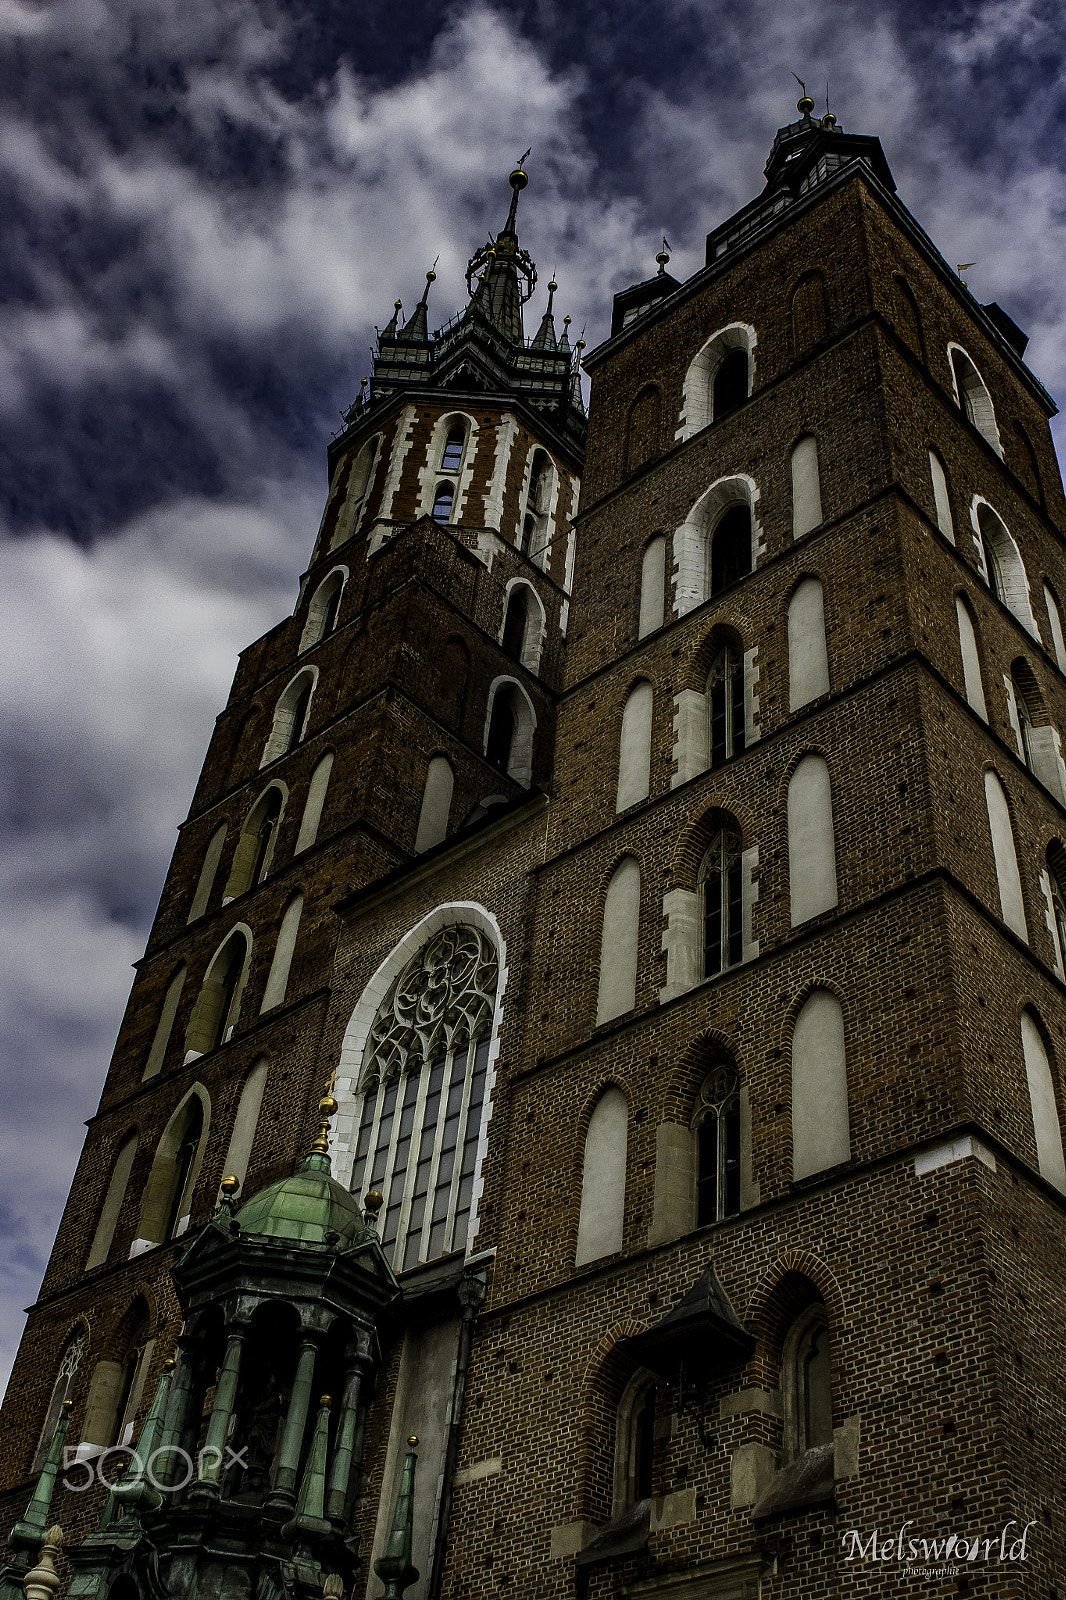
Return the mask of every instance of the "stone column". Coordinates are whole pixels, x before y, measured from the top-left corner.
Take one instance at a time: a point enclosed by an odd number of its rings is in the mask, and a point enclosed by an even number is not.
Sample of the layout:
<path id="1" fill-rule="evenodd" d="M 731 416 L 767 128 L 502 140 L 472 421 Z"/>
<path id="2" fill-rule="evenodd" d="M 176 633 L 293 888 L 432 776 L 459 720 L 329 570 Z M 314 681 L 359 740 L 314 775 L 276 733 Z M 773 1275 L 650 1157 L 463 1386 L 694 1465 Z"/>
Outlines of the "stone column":
<path id="1" fill-rule="evenodd" d="M 344 1519 L 351 1471 L 359 1439 L 364 1387 L 371 1364 L 369 1357 L 363 1353 L 355 1353 L 349 1360 L 345 1386 L 337 1422 L 334 1450 L 327 1487 L 326 1517 Z"/>
<path id="2" fill-rule="evenodd" d="M 198 1479 L 193 1492 L 218 1495 L 222 1459 L 227 1440 L 236 1396 L 243 1345 L 246 1327 L 231 1325 L 221 1371 L 217 1385 L 204 1448 L 201 1453 Z"/>
<path id="3" fill-rule="evenodd" d="M 290 1509 L 295 1504 L 295 1491 L 299 1474 L 300 1457 L 312 1392 L 314 1366 L 317 1350 L 317 1336 L 305 1331 L 300 1347 L 295 1376 L 283 1433 L 274 1489 L 267 1505 Z"/>

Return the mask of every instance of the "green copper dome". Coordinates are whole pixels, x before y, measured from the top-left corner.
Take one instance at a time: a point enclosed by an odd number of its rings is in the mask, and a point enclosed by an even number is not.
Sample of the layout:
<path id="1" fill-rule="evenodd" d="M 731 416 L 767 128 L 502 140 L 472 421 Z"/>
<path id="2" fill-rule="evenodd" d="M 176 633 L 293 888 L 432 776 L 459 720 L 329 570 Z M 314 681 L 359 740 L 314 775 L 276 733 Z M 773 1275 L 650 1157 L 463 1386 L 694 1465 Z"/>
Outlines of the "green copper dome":
<path id="1" fill-rule="evenodd" d="M 297 1171 L 256 1194 L 241 1207 L 235 1216 L 242 1234 L 297 1242 L 324 1244 L 328 1233 L 339 1235 L 338 1246 L 343 1248 L 360 1238 L 366 1229 L 356 1197 L 331 1175 L 328 1155 L 313 1153 L 306 1157 Z"/>

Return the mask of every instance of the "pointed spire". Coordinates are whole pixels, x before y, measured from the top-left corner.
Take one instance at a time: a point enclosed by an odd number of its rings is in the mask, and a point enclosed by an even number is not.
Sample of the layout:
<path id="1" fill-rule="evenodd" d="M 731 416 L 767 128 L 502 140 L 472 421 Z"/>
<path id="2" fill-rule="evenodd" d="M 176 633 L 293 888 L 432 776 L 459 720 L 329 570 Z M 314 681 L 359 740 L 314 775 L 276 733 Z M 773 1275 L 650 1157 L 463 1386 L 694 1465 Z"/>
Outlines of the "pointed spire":
<path id="1" fill-rule="evenodd" d="M 330 1396 L 321 1396 L 320 1406 L 300 1483 L 294 1516 L 281 1529 L 283 1537 L 294 1540 L 300 1532 L 328 1533 L 331 1527 L 324 1515 L 324 1503 L 327 1465 L 329 1420 L 332 1401 Z"/>
<path id="2" fill-rule="evenodd" d="M 572 318 L 568 315 L 563 318 L 564 325 L 563 332 L 558 345 L 560 351 L 570 352 L 571 347 L 569 341 L 568 333 Z"/>
<path id="3" fill-rule="evenodd" d="M 374 1561 L 374 1572 L 386 1585 L 382 1600 L 402 1600 L 406 1589 L 417 1580 L 421 1573 L 411 1563 L 413 1524 L 414 1484 L 417 1459 L 414 1451 L 419 1441 L 413 1434 L 408 1441 L 409 1448 L 404 1461 L 395 1507 L 393 1522 L 384 1557 Z"/>
<path id="4" fill-rule="evenodd" d="M 662 248 L 657 254 L 655 258 L 658 264 L 658 276 L 665 276 L 665 269 L 671 258 L 670 253 L 670 247 L 664 234 L 662 241 Z"/>
<path id="5" fill-rule="evenodd" d="M 395 338 L 397 334 L 399 314 L 402 310 L 402 301 L 398 299 L 394 304 L 394 310 L 393 315 L 386 327 L 378 332 L 379 340 Z"/>
<path id="6" fill-rule="evenodd" d="M 56 1478 L 62 1458 L 64 1441 L 69 1424 L 73 1407 L 72 1402 L 68 1400 L 63 1402 L 59 1418 L 33 1494 L 22 1517 L 13 1527 L 7 1538 L 7 1543 L 12 1546 L 35 1549 L 44 1541 L 48 1528 L 48 1520 Z"/>
<path id="7" fill-rule="evenodd" d="M 328 1091 L 319 1102 L 319 1110 L 321 1119 L 317 1136 L 300 1165 L 300 1171 L 317 1171 L 331 1174 L 331 1165 L 329 1153 L 329 1119 L 338 1111 L 338 1104 Z"/>
<path id="8" fill-rule="evenodd" d="M 401 330 L 404 338 L 428 340 L 428 297 L 431 284 L 435 281 L 436 275 L 435 269 L 436 261 L 426 275 L 426 285 L 413 313 Z"/>
<path id="9" fill-rule="evenodd" d="M 146 1474 L 162 1434 L 176 1363 L 172 1357 L 165 1361 L 154 1397 L 137 1442 L 134 1456 L 129 1459 L 136 1470 L 127 1472 L 113 1485 L 109 1500 L 123 1505 L 128 1516 L 142 1510 L 158 1510 L 163 1499 Z"/>
<path id="10" fill-rule="evenodd" d="M 530 297 L 536 285 L 536 267 L 528 253 L 519 247 L 516 220 L 518 195 L 529 183 L 521 161 L 508 178 L 513 193 L 504 229 L 471 257 L 467 270 L 467 283 L 472 302 L 511 343 L 521 343 L 523 337 L 522 306 Z"/>
<path id="11" fill-rule="evenodd" d="M 554 325 L 553 310 L 553 301 L 558 285 L 553 276 L 548 285 L 548 304 L 537 333 L 532 342 L 532 348 L 556 351 L 557 345 L 557 339 Z"/>

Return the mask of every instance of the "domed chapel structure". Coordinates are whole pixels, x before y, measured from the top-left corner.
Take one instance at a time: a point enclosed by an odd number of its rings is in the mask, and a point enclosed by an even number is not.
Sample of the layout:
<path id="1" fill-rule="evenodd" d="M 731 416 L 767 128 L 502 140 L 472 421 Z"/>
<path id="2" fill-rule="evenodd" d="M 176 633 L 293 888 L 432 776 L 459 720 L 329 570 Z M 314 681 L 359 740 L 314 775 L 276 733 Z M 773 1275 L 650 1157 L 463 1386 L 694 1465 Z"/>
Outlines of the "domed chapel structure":
<path id="1" fill-rule="evenodd" d="M 471 259 L 465 309 L 431 332 L 430 287 L 380 332 L 372 376 L 328 449 L 328 498 L 294 613 L 243 652 L 185 821 L 1 1420 L 6 1600 L 157 1600 L 607 1600 L 790 1600 L 915 1593 L 914 1567 L 943 1568 L 922 1592 L 1061 1600 L 1063 1577 L 1066 1023 L 1066 506 L 1048 424 L 1055 406 L 1024 362 L 1026 337 L 998 305 L 979 305 L 900 201 L 878 139 L 846 131 L 806 99 L 772 143 L 763 193 L 707 235 L 706 265 L 682 283 L 666 267 L 616 297 L 610 336 L 589 352 L 556 328 L 553 282 L 532 338 L 524 330 L 537 269 L 519 239 L 520 163 L 502 230 Z M 592 379 L 586 419 L 577 365 Z"/>

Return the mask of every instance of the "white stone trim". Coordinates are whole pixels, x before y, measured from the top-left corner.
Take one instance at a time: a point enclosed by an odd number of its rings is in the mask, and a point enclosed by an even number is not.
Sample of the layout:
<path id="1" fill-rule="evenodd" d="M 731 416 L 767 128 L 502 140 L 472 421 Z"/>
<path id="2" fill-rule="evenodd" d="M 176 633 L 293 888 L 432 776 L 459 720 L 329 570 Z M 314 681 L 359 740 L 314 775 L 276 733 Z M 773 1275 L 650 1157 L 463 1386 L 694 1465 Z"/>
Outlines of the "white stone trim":
<path id="1" fill-rule="evenodd" d="M 517 679 L 509 675 L 501 675 L 492 680 L 488 693 L 483 738 L 483 754 L 487 755 L 492 713 L 496 696 L 502 686 L 514 687 L 521 701 L 521 709 L 525 714 L 516 718 L 506 775 L 525 788 L 529 787 L 532 776 L 533 742 L 537 727 L 536 713 L 529 695 Z"/>
<path id="2" fill-rule="evenodd" d="M 713 422 L 711 396 L 715 372 L 726 354 L 733 349 L 744 349 L 748 356 L 748 396 L 752 393 L 758 335 L 751 325 L 738 321 L 729 323 L 720 328 L 705 341 L 688 367 L 684 382 L 682 407 L 675 436 L 676 441 L 688 439 Z"/>
<path id="3" fill-rule="evenodd" d="M 461 410 L 454 410 L 440 416 L 435 423 L 426 455 L 426 460 L 419 472 L 419 490 L 415 517 L 431 514 L 433 508 L 437 484 L 443 480 L 454 481 L 455 492 L 449 523 L 461 523 L 473 474 L 480 426 L 471 414 Z M 466 434 L 459 468 L 445 468 L 440 462 L 448 436 L 456 421 L 465 424 Z"/>
<path id="4" fill-rule="evenodd" d="M 987 499 L 978 493 L 971 499 L 970 514 L 980 570 L 989 589 L 995 591 L 985 557 L 985 538 L 989 537 L 993 545 L 993 556 L 996 560 L 1003 591 L 1002 601 L 1034 638 L 1042 644 L 1032 608 L 1028 575 L 1017 543 L 999 514 Z M 998 526 L 994 534 L 987 536 L 981 528 L 980 513 L 985 507 Z"/>
<path id="5" fill-rule="evenodd" d="M 721 476 L 697 498 L 683 524 L 675 531 L 673 540 L 675 597 L 672 609 L 677 617 L 682 617 L 709 598 L 709 537 L 721 516 L 733 505 L 746 504 L 751 512 L 752 526 L 752 571 L 766 548 L 765 534 L 756 514 L 760 491 L 754 479 L 742 472 Z"/>
<path id="6" fill-rule="evenodd" d="M 972 423 L 1002 459 L 1003 450 L 993 403 L 986 384 L 976 364 L 966 349 L 955 341 L 949 341 L 947 348 L 948 362 L 954 396 L 961 413 Z M 960 391 L 953 355 L 957 351 L 972 371 L 977 384 L 968 386 L 967 393 L 974 415 L 970 418 L 964 395 Z"/>
<path id="7" fill-rule="evenodd" d="M 511 412 L 505 412 L 498 425 L 491 483 L 485 501 L 485 524 L 502 535 L 502 530 L 507 471 L 517 435 L 517 420 Z"/>
<path id="8" fill-rule="evenodd" d="M 532 597 L 535 608 L 535 615 L 531 616 L 527 605 L 526 623 L 521 651 L 518 659 L 523 667 L 535 674 L 539 671 L 540 660 L 547 629 L 545 608 L 535 587 L 526 577 L 516 577 L 509 580 L 505 588 L 503 609 L 497 642 L 502 645 L 508 609 L 513 589 L 524 588 Z"/>

